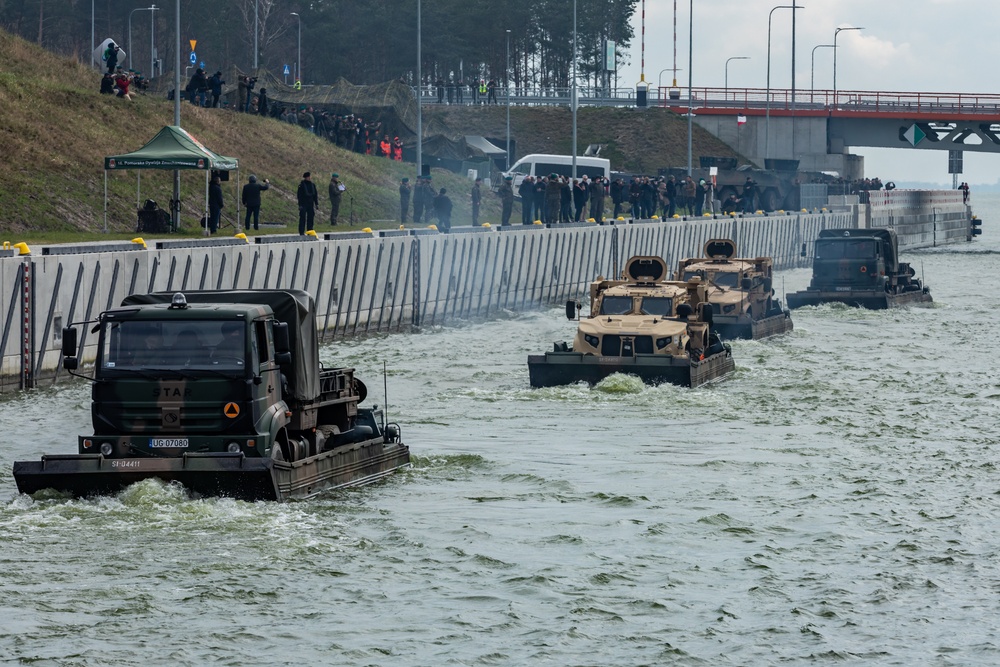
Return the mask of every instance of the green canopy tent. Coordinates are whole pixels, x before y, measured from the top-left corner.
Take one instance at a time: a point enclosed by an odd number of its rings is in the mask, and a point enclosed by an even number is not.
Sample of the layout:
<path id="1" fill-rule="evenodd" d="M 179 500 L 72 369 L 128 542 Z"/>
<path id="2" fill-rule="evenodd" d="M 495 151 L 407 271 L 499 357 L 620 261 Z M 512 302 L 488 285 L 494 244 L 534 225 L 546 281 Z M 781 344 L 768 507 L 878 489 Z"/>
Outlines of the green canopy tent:
<path id="1" fill-rule="evenodd" d="M 164 126 L 159 133 L 141 148 L 134 152 L 105 158 L 104 191 L 104 231 L 107 232 L 107 215 L 108 209 L 107 182 L 109 170 L 146 169 L 177 170 L 201 170 L 205 172 L 205 212 L 206 220 L 209 213 L 208 199 L 210 179 L 212 171 L 237 171 L 236 188 L 239 186 L 238 159 L 219 155 L 210 150 L 184 129 L 178 126 Z M 237 204 L 236 225 L 238 232 L 240 225 L 240 198 L 237 193 L 236 200 Z M 140 201 L 140 172 L 137 172 L 137 209 Z M 207 226 L 204 233 L 208 234 Z"/>

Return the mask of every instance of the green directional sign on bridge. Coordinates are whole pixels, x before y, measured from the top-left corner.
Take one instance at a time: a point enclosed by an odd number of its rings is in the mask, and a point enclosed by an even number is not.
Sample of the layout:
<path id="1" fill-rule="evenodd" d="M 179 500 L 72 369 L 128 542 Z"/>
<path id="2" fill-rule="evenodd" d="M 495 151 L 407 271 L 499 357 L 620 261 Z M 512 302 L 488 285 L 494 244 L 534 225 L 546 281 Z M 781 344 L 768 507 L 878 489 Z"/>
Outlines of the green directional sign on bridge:
<path id="1" fill-rule="evenodd" d="M 913 124 L 903 134 L 904 138 L 914 147 L 922 141 L 926 137 L 926 133 L 917 126 L 917 124 Z"/>

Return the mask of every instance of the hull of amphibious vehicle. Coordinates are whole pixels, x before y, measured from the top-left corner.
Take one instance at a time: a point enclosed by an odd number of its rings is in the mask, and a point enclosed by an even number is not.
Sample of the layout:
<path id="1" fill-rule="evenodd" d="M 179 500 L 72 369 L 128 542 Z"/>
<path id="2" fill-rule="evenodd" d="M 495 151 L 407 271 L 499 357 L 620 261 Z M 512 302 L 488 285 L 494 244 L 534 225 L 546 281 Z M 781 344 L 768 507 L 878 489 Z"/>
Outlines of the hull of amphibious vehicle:
<path id="1" fill-rule="evenodd" d="M 615 373 L 633 375 L 652 385 L 666 383 L 689 387 L 697 387 L 727 375 L 735 370 L 735 364 L 728 349 L 699 361 L 665 355 L 640 354 L 630 357 L 613 357 L 589 355 L 570 351 L 564 352 L 547 352 L 543 355 L 529 355 L 528 360 L 530 386 L 535 388 L 556 386 L 584 382 L 592 385 Z"/>
<path id="2" fill-rule="evenodd" d="M 308 498 L 333 489 L 365 485 L 377 481 L 410 464 L 409 448 L 401 443 L 387 443 L 380 437 L 361 442 L 340 446 L 291 463 L 263 457 L 248 457 L 241 453 L 187 453 L 179 457 L 143 457 L 107 458 L 100 454 L 45 455 L 39 461 L 15 462 L 13 472 L 19 492 L 29 494 L 46 489 L 52 489 L 78 497 L 115 494 L 132 484 L 150 478 L 179 483 L 196 495 L 229 497 L 249 501 L 267 500 L 280 501 Z"/>
<path id="3" fill-rule="evenodd" d="M 813 306 L 828 303 L 841 303 L 854 307 L 859 307 L 874 310 L 893 308 L 932 302 L 932 298 L 927 290 L 915 290 L 898 293 L 893 293 L 877 290 L 804 290 L 786 295 L 786 300 L 789 308 L 797 308 L 805 306 Z"/>

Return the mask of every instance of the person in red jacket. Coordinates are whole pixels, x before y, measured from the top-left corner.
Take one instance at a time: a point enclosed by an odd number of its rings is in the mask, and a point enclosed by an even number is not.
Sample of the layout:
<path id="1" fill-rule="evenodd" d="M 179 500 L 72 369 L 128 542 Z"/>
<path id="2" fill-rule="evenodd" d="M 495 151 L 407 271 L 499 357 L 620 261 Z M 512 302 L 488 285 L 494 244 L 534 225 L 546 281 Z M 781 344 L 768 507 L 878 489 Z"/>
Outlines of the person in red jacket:
<path id="1" fill-rule="evenodd" d="M 129 93 L 129 85 L 131 81 L 130 75 L 120 70 L 119 70 L 115 79 L 115 84 L 118 89 L 117 97 L 122 97 L 131 101 L 131 97 Z"/>
<path id="2" fill-rule="evenodd" d="M 394 139 L 392 148 L 393 152 L 392 156 L 395 161 L 402 161 L 402 154 L 403 146 L 402 142 L 398 136 L 394 138 Z"/>
<path id="3" fill-rule="evenodd" d="M 388 135 L 384 135 L 379 145 L 380 151 L 380 155 L 387 158 L 391 158 L 391 145 L 389 140 Z"/>

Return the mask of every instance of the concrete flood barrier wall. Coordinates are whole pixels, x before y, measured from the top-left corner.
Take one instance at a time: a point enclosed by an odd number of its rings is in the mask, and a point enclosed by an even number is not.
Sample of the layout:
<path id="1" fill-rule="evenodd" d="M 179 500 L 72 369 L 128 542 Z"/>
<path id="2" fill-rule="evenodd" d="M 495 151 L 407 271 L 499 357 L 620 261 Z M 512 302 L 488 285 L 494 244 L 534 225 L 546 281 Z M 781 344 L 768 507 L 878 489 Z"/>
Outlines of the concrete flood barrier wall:
<path id="1" fill-rule="evenodd" d="M 971 240 L 970 220 L 972 212 L 960 190 L 938 191 L 912 190 L 893 190 L 889 191 L 872 191 L 868 193 L 869 202 L 866 211 L 865 226 L 869 228 L 892 228 L 896 231 L 902 248 L 920 248 Z"/>
<path id="2" fill-rule="evenodd" d="M 454 228 L 449 235 L 427 230 L 392 230 L 375 235 L 359 232 L 324 235 L 322 239 L 294 236 L 257 237 L 252 245 L 237 239 L 157 241 L 155 249 L 132 245 L 106 252 L 101 244 L 39 255 L 0 257 L 0 390 L 32 387 L 61 377 L 61 330 L 66 324 L 94 319 L 102 310 L 114 307 L 128 294 L 162 291 L 289 288 L 309 290 L 316 300 L 318 325 L 324 340 L 488 316 L 503 311 L 517 311 L 555 304 L 582 295 L 596 275 L 615 276 L 629 257 L 639 254 L 660 255 L 673 268 L 681 258 L 700 255 L 705 242 L 713 238 L 734 238 L 742 256 L 771 256 L 778 270 L 811 265 L 812 241 L 821 229 L 859 226 L 862 219 L 856 207 L 845 211 L 661 221 L 629 221 L 603 225 L 580 223 L 546 227 Z M 78 357 L 93 361 L 97 342 L 87 329 L 81 329 Z"/>

